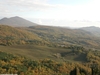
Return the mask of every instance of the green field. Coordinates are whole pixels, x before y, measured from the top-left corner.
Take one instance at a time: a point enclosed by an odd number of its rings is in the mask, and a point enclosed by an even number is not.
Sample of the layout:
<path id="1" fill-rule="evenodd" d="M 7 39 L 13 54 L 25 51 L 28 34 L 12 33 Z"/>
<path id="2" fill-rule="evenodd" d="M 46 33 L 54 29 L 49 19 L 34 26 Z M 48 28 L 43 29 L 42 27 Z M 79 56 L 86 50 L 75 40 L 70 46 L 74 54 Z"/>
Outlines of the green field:
<path id="1" fill-rule="evenodd" d="M 74 54 L 73 54 L 71 49 L 62 48 L 58 47 L 59 48 L 53 47 L 43 46 L 29 45 L 15 45 L 13 46 L 0 46 L 0 51 L 6 52 L 9 53 L 16 55 L 25 56 L 27 58 L 34 60 L 48 59 L 52 59 L 52 60 L 61 62 L 66 61 L 84 61 L 85 58 L 83 57 L 85 57 L 84 54 L 79 55 L 78 53 L 78 55 Z"/>

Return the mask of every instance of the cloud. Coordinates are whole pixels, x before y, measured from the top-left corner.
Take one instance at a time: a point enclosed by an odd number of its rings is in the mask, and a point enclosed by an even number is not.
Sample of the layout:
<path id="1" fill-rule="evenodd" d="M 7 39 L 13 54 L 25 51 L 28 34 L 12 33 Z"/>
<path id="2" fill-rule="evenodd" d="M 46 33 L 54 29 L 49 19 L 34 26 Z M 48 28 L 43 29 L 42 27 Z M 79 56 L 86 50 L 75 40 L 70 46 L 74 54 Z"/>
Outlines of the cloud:
<path id="1" fill-rule="evenodd" d="M 41 24 L 43 23 L 41 19 L 39 19 L 38 23 Z"/>
<path id="2" fill-rule="evenodd" d="M 61 20 L 47 19 L 38 19 L 36 22 L 36 23 L 44 25 L 48 25 L 52 26 L 50 25 L 55 26 L 69 27 L 81 27 L 94 26 L 100 27 L 100 22 L 96 21 L 92 22 L 94 21 L 83 20 L 79 20 L 81 21 L 77 20 L 71 21 L 65 20 Z"/>
<path id="3" fill-rule="evenodd" d="M 46 3 L 47 0 L 17 0 L 19 1 L 15 0 L 3 0 L 2 3 L 2 7 L 6 7 L 4 6 L 8 7 L 5 9 L 10 10 L 10 8 L 15 10 L 15 9 L 19 10 L 24 9 L 25 11 L 30 10 L 42 10 L 52 7 L 52 5 Z M 0 4 L 1 4 L 1 3 L 0 2 Z"/>
<path id="4" fill-rule="evenodd" d="M 0 14 L 6 16 L 8 16 L 19 15 L 17 16 L 24 15 L 24 17 L 26 12 L 27 14 L 25 15 L 29 14 L 29 16 L 31 12 L 32 13 L 34 14 L 34 12 L 41 13 L 39 12 L 47 13 L 50 12 L 48 11 L 53 12 L 52 9 L 57 8 L 63 6 L 61 5 L 56 5 L 50 4 L 49 5 L 48 0 L 4 0 L 0 1 Z"/>
<path id="5" fill-rule="evenodd" d="M 18 15 L 18 16 L 23 15 L 25 16 L 25 13 L 29 13 L 28 14 L 31 12 L 35 13 L 33 12 L 43 11 L 47 11 L 47 10 L 52 8 L 54 6 L 49 4 L 48 5 L 47 0 L 0 0 L 0 15 L 3 15 L 4 17 L 7 16 L 8 17 Z"/>
<path id="6" fill-rule="evenodd" d="M 75 20 L 85 20 L 83 19 L 90 20 L 100 20 L 100 16 L 99 13 L 100 13 L 99 9 L 100 5 L 100 1 L 98 0 L 92 0 L 89 2 L 85 4 L 76 5 L 72 5 L 58 4 L 54 3 L 56 4 L 51 4 L 47 1 L 49 0 L 1 0 L 0 3 L 0 14 L 5 15 L 3 16 L 10 15 L 10 16 L 13 15 L 11 16 L 16 15 L 22 15 L 27 16 L 25 15 L 32 17 L 34 17 L 30 15 L 36 15 L 36 17 L 41 18 L 47 18 L 58 19 Z M 35 14 L 33 13 L 36 12 Z"/>

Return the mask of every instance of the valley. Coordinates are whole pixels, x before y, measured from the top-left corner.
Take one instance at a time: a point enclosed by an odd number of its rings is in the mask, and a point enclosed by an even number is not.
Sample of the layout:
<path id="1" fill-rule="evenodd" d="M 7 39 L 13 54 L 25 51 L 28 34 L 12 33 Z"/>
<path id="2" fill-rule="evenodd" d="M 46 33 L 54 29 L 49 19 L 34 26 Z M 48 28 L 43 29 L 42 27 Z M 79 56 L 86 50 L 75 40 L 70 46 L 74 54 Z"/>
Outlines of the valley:
<path id="1" fill-rule="evenodd" d="M 19 17 L 13 17 L 14 23 L 18 21 L 18 23 L 20 26 L 14 26 L 12 20 L 12 18 L 7 18 L 6 21 L 4 19 L 2 23 L 5 22 L 5 25 L 3 24 L 0 25 L 0 68 L 0 74 L 7 73 L 7 74 L 11 73 L 21 75 L 74 75 L 75 73 L 79 73 L 76 75 L 99 75 L 100 73 L 100 45 L 99 47 L 100 43 L 100 28 L 98 27 L 90 27 L 73 29 L 69 28 L 60 27 L 52 26 L 48 26 L 40 25 L 33 23 L 30 24 L 30 22 L 23 19 Z M 26 26 L 21 26 L 20 19 L 24 23 L 28 22 L 28 27 Z M 6 25 L 6 22 L 10 21 L 11 25 Z M 1 19 L 0 22 L 2 21 Z M 97 67 L 92 67 L 95 66 Z"/>

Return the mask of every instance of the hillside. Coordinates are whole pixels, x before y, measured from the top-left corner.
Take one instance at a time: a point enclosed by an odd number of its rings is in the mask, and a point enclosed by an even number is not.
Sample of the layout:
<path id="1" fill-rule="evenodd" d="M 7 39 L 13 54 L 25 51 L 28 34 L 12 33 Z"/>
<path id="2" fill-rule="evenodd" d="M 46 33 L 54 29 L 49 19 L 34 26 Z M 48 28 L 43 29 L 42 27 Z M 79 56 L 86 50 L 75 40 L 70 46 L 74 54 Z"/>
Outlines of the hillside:
<path id="1" fill-rule="evenodd" d="M 45 26 L 41 26 L 31 22 L 22 18 L 15 16 L 17 17 L 5 18 L 1 19 L 0 22 L 1 24 L 5 24 L 6 26 L 6 24 L 10 26 L 18 26 L 16 27 L 18 28 L 13 28 L 13 30 L 9 28 L 7 29 L 5 25 L 4 30 L 1 30 L 1 35 L 2 33 L 1 37 L 3 36 L 7 36 L 7 38 L 11 36 L 12 36 L 13 33 L 14 37 L 8 39 L 14 39 L 16 35 L 16 39 L 20 40 L 17 38 L 23 39 L 23 37 L 25 41 L 28 40 L 30 40 L 27 42 L 37 42 L 30 39 L 36 39 L 36 40 L 40 39 L 43 41 L 41 41 L 42 43 L 45 42 L 49 44 L 49 45 L 56 46 L 54 45 L 59 46 L 75 45 L 79 45 L 88 47 L 99 48 L 100 40 L 100 28 L 96 27 L 86 27 L 78 29 L 72 29 L 60 27 Z M 16 32 L 20 33 L 21 34 L 16 34 Z M 18 31 L 22 31 L 20 32 L 22 33 L 18 32 Z M 16 29 L 18 30 L 17 32 Z M 5 35 L 2 34 L 4 33 Z M 1 29 L 3 29 L 2 27 Z M 10 33 L 9 31 L 10 29 Z"/>
<path id="2" fill-rule="evenodd" d="M 22 27 L 35 26 L 39 24 L 33 23 L 27 20 L 17 16 L 14 17 L 8 18 L 3 18 L 0 20 L 0 24 L 5 25 L 7 25 L 15 27 Z"/>
<path id="3" fill-rule="evenodd" d="M 0 25 L 0 44 L 3 45 L 7 45 L 20 44 L 29 44 L 27 43 L 31 44 L 29 43 L 36 43 L 34 44 L 41 42 L 39 43 L 44 43 L 44 42 L 41 38 L 37 37 L 39 36 L 34 33 L 32 33 L 22 29 L 12 27 L 4 25 Z"/>
<path id="4" fill-rule="evenodd" d="M 100 38 L 97 37 L 92 34 L 91 32 L 85 31 L 81 29 L 74 29 L 64 28 L 58 27 L 44 26 L 38 26 L 32 27 L 32 26 L 25 29 L 36 34 L 43 39 L 49 42 L 51 42 L 59 46 L 63 46 L 61 45 L 65 46 L 70 45 L 79 45 L 87 47 L 92 47 L 99 48 L 100 40 Z"/>
<path id="5" fill-rule="evenodd" d="M 20 56 L 17 56 L 3 52 L 0 51 L 0 67 L 1 65 L 0 70 L 1 70 L 0 73 L 2 74 L 6 74 L 4 73 L 8 74 L 12 73 L 10 74 L 26 75 L 35 75 L 33 74 L 38 75 L 47 75 L 45 74 L 52 75 L 57 75 L 61 74 L 59 75 L 64 75 L 68 74 L 69 75 L 71 71 L 75 68 L 75 65 L 71 64 L 73 63 L 59 63 L 49 59 L 41 60 L 40 61 L 30 60 Z M 83 72 L 83 75 L 86 71 L 86 70 L 91 69 L 86 66 L 80 64 L 76 64 L 78 65 L 76 66 L 82 68 L 85 72 Z M 89 75 L 91 71 L 88 71 L 87 73 L 89 72 Z"/>
<path id="6" fill-rule="evenodd" d="M 85 27 L 81 28 L 81 29 L 89 32 L 95 36 L 100 37 L 100 28 L 98 27 L 92 26 L 90 27 Z"/>
<path id="7" fill-rule="evenodd" d="M 24 45 L 21 45 L 17 46 L 11 46 L 3 47 L 5 46 L 0 46 L 0 73 L 3 74 L 10 74 L 27 75 L 59 75 L 91 75 L 100 75 L 100 51 L 88 50 L 82 47 L 74 46 L 72 48 L 72 46 L 65 48 L 55 48 L 40 46 Z M 11 54 L 8 53 L 13 53 L 13 55 Z M 35 56 L 36 58 L 36 59 L 34 58 Z M 4 51 L 6 52 L 1 52 Z M 30 58 L 31 55 L 31 60 Z M 39 60 L 36 60 L 37 59 Z M 76 74 L 77 73 L 79 74 Z"/>
<path id="8" fill-rule="evenodd" d="M 99 36 L 95 35 L 95 34 L 97 30 L 99 35 L 99 28 L 92 27 L 88 28 L 76 29 L 72 29 L 60 27 L 47 26 L 43 26 L 37 25 L 38 26 L 21 27 L 13 27 L 6 25 L 0 25 L 0 73 L 3 74 L 9 74 L 28 75 L 76 75 L 74 74 L 81 75 L 100 75 L 100 49 L 99 44 L 100 46 L 100 40 Z"/>
<path id="9" fill-rule="evenodd" d="M 6 44 L 8 39 L 10 43 L 11 40 L 12 42 L 12 44 L 17 43 L 18 43 L 18 41 L 22 43 L 23 42 L 25 44 L 32 43 L 30 44 L 34 43 L 46 45 L 53 46 L 61 46 L 65 47 L 71 45 L 76 45 L 83 46 L 91 48 L 100 48 L 99 46 L 100 42 L 100 38 L 96 36 L 95 32 L 96 33 L 97 32 L 92 31 L 88 31 L 81 29 L 72 29 L 59 27 L 45 26 L 41 26 L 37 25 L 39 26 L 22 27 L 17 27 L 17 28 L 4 25 L 0 25 L 0 29 L 1 27 L 0 31 L 1 35 L 0 35 L 2 43 L 1 41 L 1 45 L 4 41 L 5 42 L 4 40 L 6 39 Z M 99 35 L 99 32 L 98 33 Z"/>

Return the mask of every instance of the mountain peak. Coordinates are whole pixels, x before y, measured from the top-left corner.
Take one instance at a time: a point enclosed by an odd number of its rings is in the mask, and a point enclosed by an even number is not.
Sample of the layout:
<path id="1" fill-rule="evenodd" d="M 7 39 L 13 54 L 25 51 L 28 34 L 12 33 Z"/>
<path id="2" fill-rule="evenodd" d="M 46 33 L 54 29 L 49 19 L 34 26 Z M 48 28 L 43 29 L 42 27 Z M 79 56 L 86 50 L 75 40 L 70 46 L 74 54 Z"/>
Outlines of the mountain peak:
<path id="1" fill-rule="evenodd" d="M 34 26 L 38 25 L 38 24 L 31 22 L 25 19 L 18 16 L 14 16 L 16 17 L 5 18 L 7 17 L 1 19 L 0 22 L 0 24 L 12 26 L 17 27 L 25 27 Z"/>
<path id="2" fill-rule="evenodd" d="M 10 17 L 10 19 L 16 18 L 20 19 L 24 19 L 18 16 L 13 16 L 15 17 Z"/>

